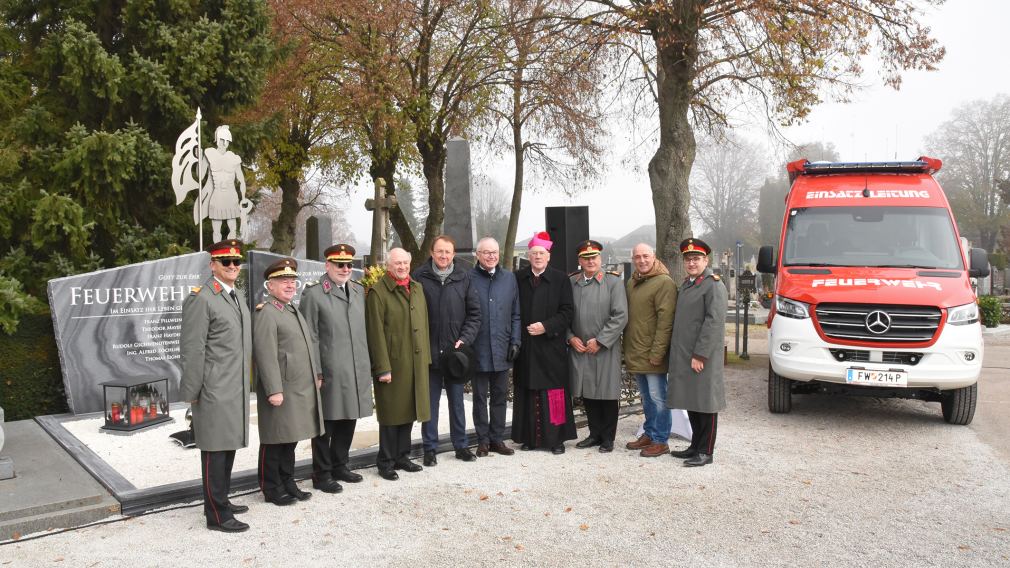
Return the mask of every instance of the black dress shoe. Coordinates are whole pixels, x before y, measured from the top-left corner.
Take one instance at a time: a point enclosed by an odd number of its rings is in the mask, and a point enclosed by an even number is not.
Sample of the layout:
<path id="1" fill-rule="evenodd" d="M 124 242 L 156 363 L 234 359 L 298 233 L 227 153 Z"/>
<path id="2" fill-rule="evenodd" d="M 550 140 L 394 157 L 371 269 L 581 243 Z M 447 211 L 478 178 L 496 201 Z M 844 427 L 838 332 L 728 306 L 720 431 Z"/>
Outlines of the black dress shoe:
<path id="1" fill-rule="evenodd" d="M 424 451 L 423 464 L 425 466 L 433 466 L 437 465 L 437 459 L 435 451 Z"/>
<path id="2" fill-rule="evenodd" d="M 342 468 L 335 471 L 333 475 L 337 480 L 349 483 L 357 483 L 363 481 L 363 476 L 346 468 Z"/>
<path id="3" fill-rule="evenodd" d="M 551 449 L 551 452 L 555 455 L 560 455 L 565 453 L 565 447 L 563 444 L 559 444 Z"/>
<path id="4" fill-rule="evenodd" d="M 264 501 L 274 504 L 278 506 L 286 506 L 295 504 L 298 500 L 293 496 L 287 493 L 283 493 L 283 494 L 275 496 L 266 496 Z"/>
<path id="5" fill-rule="evenodd" d="M 311 492 L 302 491 L 296 486 L 287 489 L 288 493 L 299 501 L 306 501 L 311 498 L 312 495 Z"/>
<path id="6" fill-rule="evenodd" d="M 531 445 L 527 443 L 523 443 L 520 448 L 521 451 L 530 451 L 534 449 Z"/>
<path id="7" fill-rule="evenodd" d="M 706 454 L 700 453 L 684 461 L 684 466 L 689 467 L 694 467 L 707 465 L 713 463 L 713 456 L 710 454 Z"/>
<path id="8" fill-rule="evenodd" d="M 241 514 L 245 513 L 249 511 L 249 507 L 244 505 L 238 505 L 229 503 L 229 508 L 233 514 Z"/>
<path id="9" fill-rule="evenodd" d="M 379 469 L 378 472 L 381 477 L 387 480 L 393 481 L 399 479 L 398 475 L 395 470 L 389 469 Z"/>
<path id="10" fill-rule="evenodd" d="M 584 449 L 599 445 L 601 445 L 601 441 L 593 436 L 589 436 L 576 444 L 576 448 L 580 449 Z"/>
<path id="11" fill-rule="evenodd" d="M 490 451 L 492 451 L 501 455 L 509 456 L 513 455 L 515 451 L 503 442 L 492 442 L 489 447 Z"/>
<path id="12" fill-rule="evenodd" d="M 419 472 L 423 470 L 423 467 L 409 460 L 403 460 L 395 463 L 393 468 L 400 470 L 413 473 L 414 472 Z"/>
<path id="13" fill-rule="evenodd" d="M 338 482 L 333 479 L 324 479 L 317 481 L 313 481 L 313 488 L 314 488 L 323 492 L 333 494 L 342 492 L 342 486 Z"/>
<path id="14" fill-rule="evenodd" d="M 487 457 L 489 452 L 488 446 L 484 444 L 479 444 L 476 451 L 476 457 Z"/>
<path id="15" fill-rule="evenodd" d="M 690 447 L 684 450 L 674 450 L 670 452 L 671 456 L 681 459 L 686 459 L 694 457 L 698 452 L 694 449 Z"/>
<path id="16" fill-rule="evenodd" d="M 207 529 L 218 531 L 232 533 L 243 532 L 249 529 L 249 525 L 234 518 L 232 518 L 219 523 L 215 523 L 207 522 Z"/>
<path id="17" fill-rule="evenodd" d="M 468 462 L 476 461 L 476 456 L 467 448 L 463 448 L 455 450 L 455 457 L 460 460 Z"/>
<path id="18" fill-rule="evenodd" d="M 614 447 L 613 442 L 602 442 L 597 450 L 601 453 L 608 453 L 613 451 Z"/>

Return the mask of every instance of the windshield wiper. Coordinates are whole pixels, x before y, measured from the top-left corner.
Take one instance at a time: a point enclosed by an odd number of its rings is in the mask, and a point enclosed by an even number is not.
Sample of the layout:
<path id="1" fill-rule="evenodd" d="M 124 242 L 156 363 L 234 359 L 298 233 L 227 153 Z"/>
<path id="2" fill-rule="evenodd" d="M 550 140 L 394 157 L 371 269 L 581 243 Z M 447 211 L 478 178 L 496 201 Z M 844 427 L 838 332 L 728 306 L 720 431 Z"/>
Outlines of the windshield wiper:
<path id="1" fill-rule="evenodd" d="M 910 264 L 886 264 L 884 265 L 874 265 L 871 267 L 890 268 L 905 268 L 928 269 L 936 269 L 939 267 L 931 266 L 926 266 Z"/>
<path id="2" fill-rule="evenodd" d="M 783 265 L 789 267 L 798 266 L 821 267 L 841 267 L 846 265 L 835 264 L 831 263 L 786 263 Z"/>

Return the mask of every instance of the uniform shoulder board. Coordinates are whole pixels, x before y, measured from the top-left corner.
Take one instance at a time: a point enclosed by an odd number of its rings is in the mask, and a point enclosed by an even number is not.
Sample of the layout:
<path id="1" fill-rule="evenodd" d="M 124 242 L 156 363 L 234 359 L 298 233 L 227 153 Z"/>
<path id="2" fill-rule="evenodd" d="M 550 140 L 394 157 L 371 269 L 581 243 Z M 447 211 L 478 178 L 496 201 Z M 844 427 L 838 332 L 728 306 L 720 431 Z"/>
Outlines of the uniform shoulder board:
<path id="1" fill-rule="evenodd" d="M 722 278 L 718 275 L 714 274 L 710 277 L 716 281 L 720 281 L 721 279 Z"/>
<path id="2" fill-rule="evenodd" d="M 351 279 L 353 280 L 349 280 L 349 282 L 351 282 L 361 287 L 365 287 L 364 286 L 360 281 Z"/>
<path id="3" fill-rule="evenodd" d="M 195 287 L 191 287 L 190 295 L 197 295 L 200 291 L 202 287 L 200 286 L 193 286 Z"/>
<path id="4" fill-rule="evenodd" d="M 615 271 L 607 271 L 606 273 L 614 276 L 621 277 L 622 275 L 622 274 Z"/>
<path id="5" fill-rule="evenodd" d="M 581 270 L 577 270 L 568 274 L 569 277 L 572 277 L 581 273 Z"/>
<path id="6" fill-rule="evenodd" d="M 319 280 L 312 280 L 314 281 L 310 281 L 305 284 L 305 289 L 310 288 L 319 284 Z"/>
<path id="7" fill-rule="evenodd" d="M 262 310 L 262 309 L 266 304 L 267 303 L 263 302 L 261 303 L 260 303 L 255 306 L 255 310 L 258 311 Z"/>

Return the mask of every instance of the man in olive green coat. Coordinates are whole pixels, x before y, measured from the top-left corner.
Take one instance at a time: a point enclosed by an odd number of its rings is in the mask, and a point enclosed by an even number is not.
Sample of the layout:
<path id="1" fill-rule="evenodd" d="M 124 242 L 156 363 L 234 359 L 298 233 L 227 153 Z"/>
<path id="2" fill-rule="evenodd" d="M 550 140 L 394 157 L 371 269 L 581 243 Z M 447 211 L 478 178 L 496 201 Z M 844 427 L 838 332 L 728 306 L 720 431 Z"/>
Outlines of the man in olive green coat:
<path id="1" fill-rule="evenodd" d="M 684 466 L 703 466 L 712 463 L 716 437 L 718 412 L 726 407 L 723 377 L 723 352 L 728 295 L 725 284 L 707 268 L 711 248 L 699 239 L 690 238 L 683 241 L 681 247 L 687 277 L 679 290 L 670 351 L 669 380 L 667 407 L 687 409 L 693 432 L 690 446 L 684 450 L 670 452 L 675 457 L 685 459 Z"/>
<path id="2" fill-rule="evenodd" d="M 201 449 L 201 468 L 204 509 L 208 528 L 224 532 L 239 532 L 249 529 L 248 525 L 234 518 L 234 514 L 247 511 L 249 507 L 230 504 L 228 497 L 231 473 L 236 450 L 247 446 L 249 435 L 249 390 L 252 349 L 250 315 L 241 292 L 233 288 L 240 272 L 242 242 L 232 239 L 209 246 L 211 275 L 203 287 L 195 288 L 183 303 L 180 348 L 182 374 L 180 386 L 180 398 L 191 403 L 196 445 Z"/>
<path id="3" fill-rule="evenodd" d="M 402 248 L 394 248 L 389 253 L 385 275 L 371 287 L 366 299 L 366 326 L 374 386 L 377 418 L 380 426 L 377 464 L 380 476 L 388 480 L 399 479 L 395 469 L 411 472 L 421 471 L 423 467 L 408 460 L 413 421 L 424 422 L 430 419 L 428 369 L 431 361 L 427 309 L 422 285 L 410 278 L 410 254 Z"/>
<path id="4" fill-rule="evenodd" d="M 641 457 L 656 457 L 669 453 L 668 439 L 671 432 L 671 412 L 666 406 L 668 378 L 668 356 L 677 296 L 677 288 L 664 264 L 656 258 L 653 247 L 641 242 L 632 249 L 632 260 L 636 268 L 626 285 L 629 310 L 628 324 L 624 331 L 623 344 L 626 369 L 637 381 L 645 416 L 644 433 L 636 440 L 628 443 L 626 447 L 631 450 L 640 450 Z"/>
<path id="5" fill-rule="evenodd" d="M 342 490 L 338 480 L 353 483 L 362 481 L 362 476 L 348 469 L 349 450 L 353 439 L 357 419 L 372 415 L 373 404 L 371 372 L 365 328 L 365 292 L 363 287 L 351 279 L 351 264 L 355 250 L 351 245 L 342 243 L 331 246 L 324 251 L 326 273 L 318 284 L 310 284 L 301 295 L 299 309 L 310 326 L 318 352 L 317 359 L 321 365 L 321 381 L 320 396 L 322 400 L 325 434 L 312 440 L 313 470 L 313 488 L 333 494 Z"/>
<path id="6" fill-rule="evenodd" d="M 258 424 L 260 439 L 259 473 L 260 487 L 266 501 L 279 505 L 287 505 L 311 497 L 311 493 L 299 490 L 294 479 L 295 449 L 298 441 L 316 437 L 324 432 L 317 376 L 319 372 L 311 331 L 306 321 L 291 303 L 296 291 L 297 265 L 295 259 L 285 258 L 270 265 L 264 273 L 269 294 L 263 303 L 256 306 L 253 337 L 256 368 Z"/>

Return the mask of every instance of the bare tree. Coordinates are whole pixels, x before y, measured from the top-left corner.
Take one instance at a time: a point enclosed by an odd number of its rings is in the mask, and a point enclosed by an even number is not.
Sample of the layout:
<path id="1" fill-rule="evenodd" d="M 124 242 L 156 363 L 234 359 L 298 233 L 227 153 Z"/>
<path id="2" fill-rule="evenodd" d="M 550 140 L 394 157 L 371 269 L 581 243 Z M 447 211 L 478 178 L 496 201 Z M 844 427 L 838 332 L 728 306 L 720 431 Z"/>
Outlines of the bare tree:
<path id="1" fill-rule="evenodd" d="M 756 237 L 758 226 L 756 221 L 760 187 L 769 171 L 767 158 L 761 148 L 727 133 L 717 138 L 705 138 L 700 145 L 691 178 L 692 213 L 704 226 L 712 247 L 718 250 L 728 247 L 738 240 L 751 240 Z"/>
<path id="2" fill-rule="evenodd" d="M 771 121 L 787 124 L 804 118 L 826 93 L 842 98 L 855 87 L 852 80 L 862 74 L 861 61 L 871 52 L 878 56 L 887 84 L 900 86 L 900 72 L 910 69 L 932 70 L 945 53 L 919 19 L 923 4 L 940 4 L 939 0 L 588 0 L 578 21 L 619 34 L 628 49 L 624 69 L 640 78 L 641 94 L 654 102 L 659 121 L 659 146 L 648 165 L 657 225 L 657 256 L 668 263 L 673 260 L 677 243 L 691 232 L 689 214 L 689 178 L 696 154 L 695 126 L 706 128 L 728 124 L 728 111 L 743 98 L 761 99 Z"/>
<path id="3" fill-rule="evenodd" d="M 509 201 L 507 189 L 495 180 L 481 176 L 474 179 L 474 190 L 471 199 L 474 227 L 478 238 L 489 236 L 502 243 L 509 228 Z M 501 260 L 506 266 L 510 266 L 511 256 L 507 257 L 503 255 Z"/>
<path id="4" fill-rule="evenodd" d="M 943 167 L 937 176 L 949 196 L 961 233 L 989 252 L 995 252 L 1002 227 L 1010 222 L 1010 198 L 1005 189 L 1010 179 L 1010 96 L 1000 95 L 990 100 L 978 100 L 961 105 L 953 111 L 950 119 L 939 127 L 927 140 L 928 153 L 943 160 Z"/>

